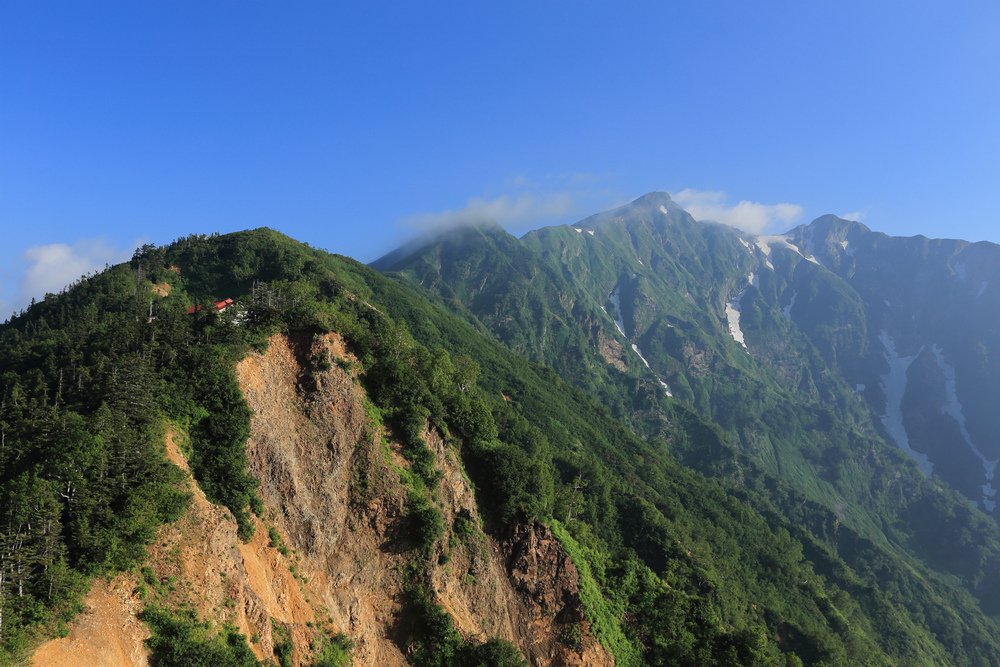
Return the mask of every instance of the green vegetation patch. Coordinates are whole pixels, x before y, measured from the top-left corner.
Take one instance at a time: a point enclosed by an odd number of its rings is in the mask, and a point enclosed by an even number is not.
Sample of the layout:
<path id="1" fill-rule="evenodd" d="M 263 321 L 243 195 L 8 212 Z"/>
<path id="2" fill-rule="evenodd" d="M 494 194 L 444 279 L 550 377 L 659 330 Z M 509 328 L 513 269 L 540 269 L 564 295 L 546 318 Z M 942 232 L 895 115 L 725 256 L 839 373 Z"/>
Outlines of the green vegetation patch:
<path id="1" fill-rule="evenodd" d="M 232 625 L 217 629 L 207 622 L 199 620 L 193 610 L 170 610 L 164 607 L 152 606 L 146 608 L 139 616 L 150 628 L 152 635 L 146 642 L 150 650 L 151 663 L 156 667 L 258 667 L 258 662 L 244 637 Z"/>

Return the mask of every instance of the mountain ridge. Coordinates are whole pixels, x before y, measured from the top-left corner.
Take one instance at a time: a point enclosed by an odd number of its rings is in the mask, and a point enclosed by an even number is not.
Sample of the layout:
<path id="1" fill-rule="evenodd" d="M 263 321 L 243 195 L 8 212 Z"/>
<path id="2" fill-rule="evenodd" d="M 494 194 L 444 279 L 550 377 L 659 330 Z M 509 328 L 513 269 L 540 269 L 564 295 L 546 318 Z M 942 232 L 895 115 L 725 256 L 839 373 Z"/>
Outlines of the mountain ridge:
<path id="1" fill-rule="evenodd" d="M 931 310 L 916 311 L 915 303 L 965 303 L 935 289 L 942 284 L 958 290 L 952 260 L 973 247 L 982 256 L 965 274 L 1000 271 L 1000 247 L 886 236 L 854 222 L 827 215 L 782 235 L 754 237 L 719 225 L 703 225 L 677 209 L 658 210 L 663 195 L 652 195 L 630 210 L 629 205 L 583 220 L 571 228 L 586 230 L 594 219 L 614 225 L 593 226 L 597 234 L 564 234 L 559 226 L 529 232 L 519 239 L 551 273 L 563 273 L 563 283 L 514 287 L 504 276 L 474 275 L 469 283 L 508 295 L 527 290 L 527 300 L 542 300 L 549 312 L 540 319 L 552 322 L 576 321 L 577 333 L 540 341 L 523 333 L 540 327 L 531 311 L 500 300 L 470 314 L 502 341 L 531 358 L 552 365 L 580 386 L 595 386 L 614 411 L 651 435 L 658 417 L 672 410 L 641 384 L 644 375 L 667 385 L 673 397 L 734 434 L 739 449 L 776 476 L 795 475 L 805 494 L 881 534 L 887 498 L 864 455 L 880 439 L 893 447 L 875 447 L 889 461 L 902 451 L 918 461 L 929 451 L 945 480 L 986 511 L 993 511 L 993 449 L 985 434 L 999 432 L 991 410 L 964 387 L 974 364 L 958 356 L 972 347 L 969 342 L 925 339 L 919 346 L 924 376 L 891 381 L 885 341 L 934 331 L 949 332 L 956 317 L 947 314 L 930 323 Z M 433 293 L 435 269 L 417 260 L 394 269 Z M 915 390 L 949 396 L 940 418 L 930 417 Z M 827 413 L 825 424 L 845 423 L 844 432 L 832 438 L 811 426 L 813 413 Z M 797 413 L 787 429 L 765 426 L 769 409 Z M 988 334 L 997 326 L 984 311 L 976 345 L 994 346 Z M 582 289 L 568 309 L 546 293 L 573 294 Z M 995 369 L 982 379 L 1000 390 L 1000 374 Z M 636 409 L 636 400 L 662 404 L 651 412 Z M 859 258 L 885 257 L 868 262 L 874 274 L 863 274 Z M 981 282 L 974 298 L 990 298 L 988 282 Z M 758 399 L 762 389 L 791 408 Z M 909 298 L 911 282 L 926 292 Z M 921 261 L 932 264 L 917 277 Z M 716 379 L 726 375 L 736 380 L 720 384 Z M 908 356 L 911 342 L 897 352 Z M 896 265 L 896 279 L 885 272 Z M 466 248 L 474 256 L 484 249 Z"/>
<path id="2" fill-rule="evenodd" d="M 22 581 L 24 598 L 2 592 L 4 658 L 73 619 L 75 604 L 94 575 L 131 571 L 146 581 L 144 604 L 154 658 L 169 666 L 168 655 L 211 655 L 249 665 L 263 656 L 303 665 L 320 651 L 340 657 L 365 636 L 344 620 L 310 628 L 272 615 L 256 638 L 226 628 L 227 607 L 193 610 L 177 605 L 176 593 L 187 581 L 159 577 L 146 552 L 157 531 L 188 515 L 181 479 L 157 445 L 165 422 L 181 428 L 194 479 L 236 540 L 262 540 L 263 520 L 277 531 L 260 545 L 277 559 L 285 547 L 305 589 L 347 572 L 316 567 L 313 556 L 351 525 L 324 511 L 314 512 L 322 530 L 298 528 L 298 504 L 276 492 L 308 483 L 309 475 L 291 472 L 279 438 L 301 439 L 323 465 L 345 477 L 328 492 L 347 508 L 378 500 L 388 480 L 402 506 L 387 515 L 388 538 L 377 547 L 398 560 L 402 591 L 379 629 L 412 665 L 560 664 L 548 648 L 540 654 L 519 640 L 477 635 L 447 591 L 486 573 L 470 564 L 463 540 L 539 524 L 554 537 L 534 540 L 514 571 L 550 575 L 560 560 L 543 557 L 543 542 L 563 550 L 577 572 L 581 616 L 549 608 L 540 618 L 559 627 L 553 649 L 581 657 L 594 637 L 620 664 L 841 664 L 862 659 L 877 664 L 987 664 L 1000 659 L 995 622 L 988 614 L 998 588 L 989 570 L 1000 544 L 974 543 L 949 567 L 895 544 L 796 489 L 794 477 L 777 477 L 735 445 L 728 430 L 665 396 L 634 351 L 618 343 L 627 374 L 613 369 L 599 356 L 573 357 L 573 347 L 554 345 L 549 319 L 531 335 L 561 368 L 577 364 L 589 390 L 566 382 L 554 369 L 534 364 L 484 333 L 494 328 L 453 312 L 467 290 L 461 283 L 449 300 L 425 293 L 400 276 L 384 276 L 357 262 L 307 247 L 269 229 L 227 235 L 186 237 L 163 248 L 145 247 L 132 259 L 45 300 L 0 328 L 0 402 L 7 447 L 0 451 L 0 500 L 9 517 L 39 506 L 54 517 L 43 535 L 31 517 L 30 539 L 3 554 L 4 583 Z M 655 284 L 618 270 L 641 266 L 631 255 L 590 275 L 596 297 L 580 286 L 565 303 L 565 336 L 575 335 L 575 314 L 593 314 L 591 334 L 615 333 L 608 290 L 620 285 L 623 317 L 657 374 L 670 368 L 653 359 L 648 317 L 639 298 Z M 885 459 L 909 511 L 953 516 L 951 532 L 898 536 L 936 546 L 961 544 L 962 532 L 980 530 L 980 516 Z M 281 335 L 297 342 L 286 356 L 299 369 L 282 381 L 300 400 L 254 399 L 250 389 L 276 387 L 267 373 L 238 377 L 241 360 L 279 352 Z M 323 395 L 346 405 L 354 395 L 352 413 L 381 446 L 341 428 L 335 438 L 307 435 L 326 422 Z M 449 508 L 451 490 L 467 475 L 481 522 Z M 511 279 L 531 288 L 566 277 L 558 267 L 529 267 Z M 482 297 L 475 259 L 457 255 L 472 282 L 467 294 Z M 557 255 L 582 235 L 568 229 L 554 233 Z M 722 341 L 717 348 L 748 369 L 747 353 Z M 528 303 L 540 308 L 566 295 L 555 289 Z M 731 258 L 746 250 L 717 230 L 711 242 L 733 243 Z M 229 309 L 189 308 L 232 297 Z M 630 405 L 625 423 L 606 406 Z M 304 419 L 270 415 L 291 405 Z M 693 280 L 698 261 L 676 270 Z M 322 629 L 314 647 L 301 638 Z M 330 336 L 344 340 L 324 354 Z"/>

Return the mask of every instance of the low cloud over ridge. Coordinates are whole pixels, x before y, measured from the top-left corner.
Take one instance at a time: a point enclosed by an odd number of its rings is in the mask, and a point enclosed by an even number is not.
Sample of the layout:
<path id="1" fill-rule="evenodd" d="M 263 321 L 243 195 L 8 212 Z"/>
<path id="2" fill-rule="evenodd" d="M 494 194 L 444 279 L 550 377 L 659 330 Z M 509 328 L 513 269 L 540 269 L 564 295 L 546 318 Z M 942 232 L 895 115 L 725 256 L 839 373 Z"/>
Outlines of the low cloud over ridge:
<path id="1" fill-rule="evenodd" d="M 31 246 L 21 254 L 26 265 L 18 283 L 16 300 L 13 304 L 12 310 L 19 310 L 27 306 L 32 298 L 41 299 L 46 293 L 56 293 L 83 276 L 102 269 L 107 265 L 122 262 L 130 257 L 136 245 L 125 248 L 119 248 L 102 239 L 83 239 L 70 244 L 58 243 Z M 4 317 L 9 312 L 5 306 Z"/>
<path id="2" fill-rule="evenodd" d="M 731 205 L 725 192 L 717 191 L 703 191 L 687 188 L 676 193 L 671 193 L 672 199 L 680 206 L 689 212 L 695 219 L 719 222 L 753 234 L 760 234 L 772 230 L 779 225 L 789 225 L 795 223 L 802 217 L 804 210 L 800 205 L 789 203 L 765 204 L 744 200 Z"/>
<path id="3" fill-rule="evenodd" d="M 403 224 L 423 232 L 434 232 L 462 225 L 495 222 L 502 225 L 516 225 L 565 216 L 572 212 L 574 204 L 573 197 L 567 193 L 559 193 L 540 195 L 524 193 L 514 195 L 504 194 L 491 199 L 477 197 L 469 199 L 464 207 L 458 209 L 414 215 L 403 220 Z"/>

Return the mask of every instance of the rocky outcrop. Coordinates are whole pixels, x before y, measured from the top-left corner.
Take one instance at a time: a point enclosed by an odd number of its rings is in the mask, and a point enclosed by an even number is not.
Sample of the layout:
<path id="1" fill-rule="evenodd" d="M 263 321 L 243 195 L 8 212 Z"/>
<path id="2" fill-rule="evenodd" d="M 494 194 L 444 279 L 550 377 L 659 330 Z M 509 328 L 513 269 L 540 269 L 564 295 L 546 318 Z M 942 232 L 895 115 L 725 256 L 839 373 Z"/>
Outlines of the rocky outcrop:
<path id="1" fill-rule="evenodd" d="M 273 624 L 281 626 L 293 638 L 295 665 L 310 664 L 310 645 L 323 634 L 341 631 L 353 640 L 354 665 L 406 666 L 406 639 L 401 635 L 404 574 L 413 556 L 402 530 L 407 492 L 400 473 L 408 464 L 385 430 L 373 421 L 356 373 L 360 366 L 336 333 L 322 336 L 273 336 L 265 353 L 253 353 L 237 365 L 237 376 L 253 415 L 246 453 L 265 509 L 250 543 L 239 542 L 233 517 L 226 508 L 210 503 L 191 478 L 192 503 L 183 518 L 161 530 L 150 550 L 147 572 L 167 603 L 191 605 L 201 617 L 237 626 L 261 660 L 274 656 Z M 496 636 L 516 644 L 535 666 L 613 665 L 612 658 L 592 636 L 583 614 L 576 568 L 549 529 L 541 524 L 515 526 L 499 540 L 484 533 L 472 485 L 465 474 L 456 445 L 429 428 L 424 435 L 442 476 L 435 495 L 447 531 L 427 567 L 429 582 L 439 604 L 450 613 L 462 635 L 482 641 Z M 149 632 L 136 616 L 143 605 L 136 592 L 144 583 L 123 576 L 111 583 L 98 582 L 86 600 L 93 612 L 77 619 L 69 637 L 45 644 L 36 655 L 35 664 L 61 665 L 79 655 L 99 656 L 87 663 L 120 667 L 149 663 L 142 643 Z M 186 471 L 186 461 L 171 432 L 166 444 L 169 459 Z M 274 528 L 287 548 L 285 555 L 270 541 L 269 530 Z"/>
<path id="2" fill-rule="evenodd" d="M 338 337 L 331 335 L 321 339 L 272 337 L 266 353 L 250 355 L 238 365 L 237 374 L 254 415 L 247 447 L 250 469 L 258 479 L 267 517 L 286 538 L 289 547 L 300 552 L 299 572 L 306 581 L 305 587 L 333 626 L 353 639 L 356 665 L 405 665 L 405 657 L 390 633 L 401 602 L 403 556 L 393 534 L 404 509 L 405 491 L 384 460 L 380 433 L 374 433 L 365 408 L 365 395 L 350 373 L 329 362 L 349 359 Z"/>
<path id="3" fill-rule="evenodd" d="M 237 536 L 235 521 L 227 508 L 210 503 L 199 487 L 191 479 L 192 501 L 187 513 L 179 520 L 163 529 L 150 551 L 149 563 L 155 577 L 165 587 L 168 601 L 189 605 L 197 611 L 200 617 L 234 625 L 247 637 L 256 655 L 263 659 L 273 656 L 273 621 L 290 627 L 295 645 L 305 647 L 317 633 L 308 630 L 306 624 L 315 620 L 315 615 L 291 569 L 293 563 L 270 544 L 267 527 L 257 518 L 253 539 L 243 544 Z M 186 459 L 169 436 L 167 446 L 168 458 L 183 469 L 187 469 Z"/>
<path id="4" fill-rule="evenodd" d="M 252 355 L 238 365 L 238 376 L 254 415 L 247 451 L 269 517 L 301 555 L 300 570 L 308 581 L 306 588 L 324 608 L 332 624 L 355 640 L 355 664 L 405 664 L 405 647 L 395 635 L 403 586 L 401 574 L 407 554 L 398 530 L 407 494 L 397 471 L 407 464 L 385 432 L 374 432 L 365 407 L 365 395 L 355 376 L 358 364 L 335 333 L 317 338 L 273 336 L 266 353 Z M 429 576 L 438 600 L 465 636 L 482 640 L 497 636 L 517 644 L 534 665 L 613 665 L 610 655 L 593 639 L 582 613 L 577 572 L 562 547 L 544 525 L 520 526 L 501 542 L 484 535 L 473 489 L 464 472 L 456 447 L 431 428 L 423 433 L 442 474 L 436 498 L 447 529 Z M 564 640 L 575 633 L 562 630 L 577 625 L 581 639 L 575 647 Z"/>
<path id="5" fill-rule="evenodd" d="M 506 573 L 523 609 L 520 641 L 522 648 L 535 664 L 548 664 L 560 666 L 597 666 L 614 664 L 612 657 L 592 636 L 589 622 L 585 619 L 580 594 L 579 574 L 565 550 L 549 528 L 540 524 L 512 526 L 502 543 L 502 550 L 506 557 Z"/>

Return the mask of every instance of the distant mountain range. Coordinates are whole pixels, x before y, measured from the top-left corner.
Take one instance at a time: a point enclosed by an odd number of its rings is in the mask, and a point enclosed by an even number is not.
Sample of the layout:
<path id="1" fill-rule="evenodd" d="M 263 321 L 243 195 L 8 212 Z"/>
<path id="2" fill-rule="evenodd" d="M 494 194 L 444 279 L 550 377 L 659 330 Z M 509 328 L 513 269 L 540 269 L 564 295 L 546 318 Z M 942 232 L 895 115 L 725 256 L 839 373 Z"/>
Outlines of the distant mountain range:
<path id="1" fill-rule="evenodd" d="M 1000 246 L 990 243 L 890 237 L 828 214 L 782 235 L 753 236 L 720 224 L 696 221 L 664 193 L 650 193 L 620 208 L 595 215 L 570 226 L 546 227 L 516 238 L 495 225 L 458 229 L 374 261 L 374 268 L 400 274 L 431 293 L 517 351 L 553 367 L 577 384 L 598 391 L 615 411 L 648 434 L 657 433 L 656 411 L 669 411 L 670 398 L 724 427 L 734 448 L 778 476 L 795 481 L 813 497 L 849 516 L 854 510 L 880 523 L 881 496 L 895 492 L 879 473 L 901 451 L 927 476 L 949 484 L 987 514 L 996 511 L 994 475 L 1000 444 Z"/>
<path id="2" fill-rule="evenodd" d="M 313 248 L 268 229 L 181 238 L 165 247 L 142 246 L 132 258 L 46 298 L 0 326 L 0 664 L 61 664 L 155 665 L 476 667 L 698 665 L 1000 665 L 1000 540 L 993 475 L 1000 448 L 996 410 L 1000 255 L 993 244 L 891 238 L 830 215 L 779 236 L 752 237 L 724 225 L 696 221 L 663 193 L 651 193 L 622 208 L 515 238 L 497 225 L 464 226 L 409 245 L 369 266 Z"/>

